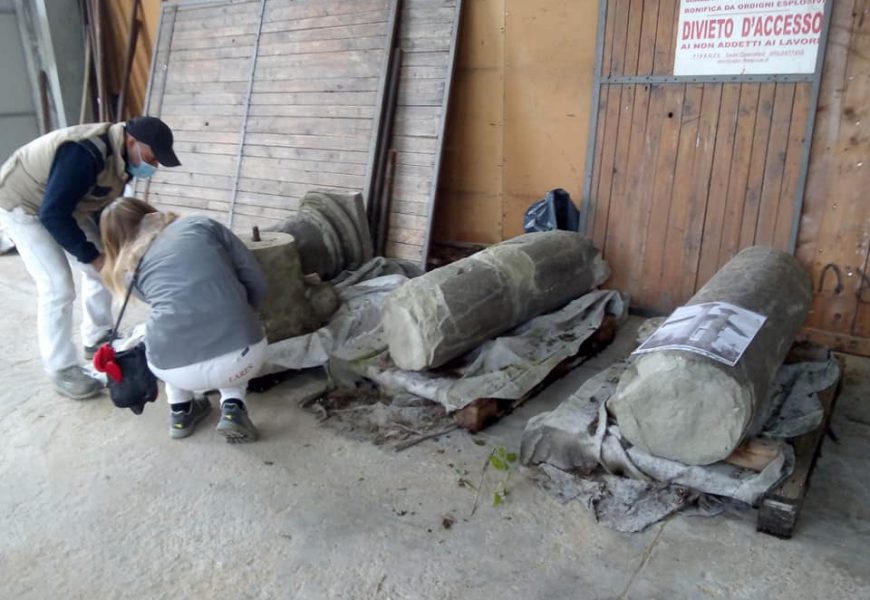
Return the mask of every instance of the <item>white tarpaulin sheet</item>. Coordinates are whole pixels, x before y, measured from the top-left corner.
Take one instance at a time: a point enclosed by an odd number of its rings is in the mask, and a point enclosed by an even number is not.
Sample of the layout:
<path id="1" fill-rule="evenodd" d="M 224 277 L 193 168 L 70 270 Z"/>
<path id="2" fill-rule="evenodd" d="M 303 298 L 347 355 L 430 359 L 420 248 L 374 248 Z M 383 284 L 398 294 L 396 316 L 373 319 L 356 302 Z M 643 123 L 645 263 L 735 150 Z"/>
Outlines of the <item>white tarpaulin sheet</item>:
<path id="1" fill-rule="evenodd" d="M 560 310 L 536 318 L 482 345 L 454 363 L 435 371 L 411 372 L 399 370 L 391 361 L 381 327 L 381 311 L 386 296 L 408 279 L 401 275 L 390 275 L 356 283 L 337 285 L 343 304 L 328 325 L 313 333 L 270 345 L 268 355 L 269 371 L 326 366 L 337 379 L 366 378 L 393 392 L 405 392 L 440 403 L 449 411 L 458 410 L 479 398 L 519 399 L 538 384 L 561 362 L 577 353 L 581 344 L 597 330 L 606 314 L 623 317 L 627 308 L 619 292 L 604 290 L 593 291 L 571 302 Z"/>
<path id="2" fill-rule="evenodd" d="M 523 434 L 521 456 L 522 463 L 541 466 L 537 478 L 544 488 L 563 498 L 580 500 L 593 510 L 600 522 L 621 531 L 640 531 L 668 515 L 696 503 L 705 494 L 732 499 L 742 503 L 752 504 L 794 469 L 794 453 L 790 445 L 780 441 L 780 453 L 759 473 L 724 462 L 704 466 L 691 466 L 654 456 L 640 450 L 623 439 L 618 425 L 610 418 L 605 405 L 615 389 L 626 363 L 622 361 L 590 379 L 556 409 L 530 419 Z M 834 359 L 826 361 L 785 365 L 778 371 L 770 392 L 776 408 L 761 435 L 778 440 L 796 436 L 818 428 L 823 421 L 823 411 L 815 393 L 830 386 L 837 380 L 839 369 Z"/>

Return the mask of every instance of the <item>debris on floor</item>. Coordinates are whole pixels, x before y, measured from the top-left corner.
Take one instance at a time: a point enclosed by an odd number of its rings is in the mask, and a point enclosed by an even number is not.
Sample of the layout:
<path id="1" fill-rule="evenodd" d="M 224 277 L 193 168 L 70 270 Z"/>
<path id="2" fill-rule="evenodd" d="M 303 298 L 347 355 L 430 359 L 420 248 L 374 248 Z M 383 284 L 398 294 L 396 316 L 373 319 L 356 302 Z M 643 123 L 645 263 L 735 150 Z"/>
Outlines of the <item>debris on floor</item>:
<path id="1" fill-rule="evenodd" d="M 388 445 L 400 450 L 415 440 L 430 437 L 432 433 L 456 429 L 442 405 L 409 394 L 385 395 L 372 385 L 351 389 L 333 389 L 304 403 L 305 407 L 316 414 L 320 423 L 352 439 L 369 442 L 378 445 Z"/>
<path id="2" fill-rule="evenodd" d="M 547 381 L 586 360 L 612 341 L 617 325 L 626 316 L 626 300 L 616 291 L 592 289 L 606 277 L 609 269 L 586 237 L 573 232 L 530 233 L 413 280 L 391 270 L 389 263 L 378 263 L 342 278 L 335 285 L 343 303 L 328 325 L 314 333 L 270 344 L 268 360 L 272 371 L 325 366 L 336 391 L 309 405 L 325 420 L 331 419 L 346 430 L 380 443 L 417 436 L 424 439 L 455 424 L 476 432 L 526 400 Z M 403 335 L 422 341 L 411 333 L 412 323 L 387 333 L 386 307 L 391 306 L 423 327 L 428 322 L 444 323 L 444 331 L 430 331 L 431 351 L 438 355 L 426 369 L 401 369 L 402 355 L 394 346 Z M 438 318 L 426 317 L 424 298 L 442 298 L 428 308 L 444 313 Z M 471 307 L 453 315 L 462 322 L 450 322 L 451 307 Z M 552 293 L 555 285 L 559 302 L 542 296 L 545 290 Z M 417 308 L 398 310 L 409 297 Z M 465 332 L 475 344 L 468 348 Z M 423 292 L 408 296 L 408 288 Z M 429 288 L 442 283 L 437 292 Z M 567 268 L 574 276 L 564 277 Z M 557 310 L 546 312 L 555 303 Z"/>
<path id="3" fill-rule="evenodd" d="M 523 435 L 521 462 L 532 467 L 535 480 L 545 489 L 565 500 L 578 499 L 592 510 L 602 523 L 621 531 L 632 532 L 639 531 L 675 512 L 695 506 L 702 500 L 704 509 L 696 514 L 715 514 L 726 506 L 753 505 L 794 469 L 795 457 L 791 446 L 785 440 L 819 428 L 823 420 L 817 394 L 835 386 L 840 377 L 840 368 L 833 356 L 827 353 L 823 360 L 782 365 L 768 393 L 772 414 L 761 435 L 777 444 L 778 452 L 759 470 L 738 466 L 729 459 L 705 466 L 688 465 L 655 456 L 631 444 L 624 438 L 619 425 L 606 409 L 628 364 L 623 360 L 589 380 L 555 410 L 530 418 Z"/>

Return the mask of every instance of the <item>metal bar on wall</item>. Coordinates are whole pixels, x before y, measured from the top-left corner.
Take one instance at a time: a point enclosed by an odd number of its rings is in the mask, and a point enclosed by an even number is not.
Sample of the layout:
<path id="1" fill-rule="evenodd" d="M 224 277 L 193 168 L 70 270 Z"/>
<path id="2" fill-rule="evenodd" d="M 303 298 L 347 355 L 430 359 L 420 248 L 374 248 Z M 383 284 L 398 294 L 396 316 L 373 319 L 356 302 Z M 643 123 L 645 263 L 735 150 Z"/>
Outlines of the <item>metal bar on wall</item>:
<path id="1" fill-rule="evenodd" d="M 41 58 L 42 68 L 46 70 L 52 99 L 57 128 L 64 128 L 68 125 L 58 70 L 56 56 L 52 39 L 45 0 L 31 0 L 35 9 L 34 26 L 38 32 L 37 41 Z M 35 82 L 38 87 L 38 81 Z"/>
<path id="2" fill-rule="evenodd" d="M 824 22 L 817 54 L 815 71 L 813 75 L 809 113 L 804 135 L 798 185 L 795 192 L 794 203 L 789 243 L 789 252 L 794 254 L 796 250 L 808 173 L 810 156 L 819 97 L 828 40 L 832 17 L 834 0 L 826 0 L 824 12 Z"/>
<path id="3" fill-rule="evenodd" d="M 129 88 L 131 74 L 139 33 L 142 23 L 138 18 L 138 14 L 141 0 L 134 0 L 131 15 L 128 33 L 128 39 L 125 54 L 124 67 L 122 75 L 121 87 L 117 99 L 115 114 L 115 121 L 123 121 L 123 113 Z"/>
<path id="4" fill-rule="evenodd" d="M 157 35 L 152 48 L 151 64 L 149 70 L 149 76 L 143 108 L 143 114 L 150 114 L 150 104 L 154 82 L 154 78 L 156 70 L 156 65 L 164 29 L 164 21 L 167 10 L 167 5 L 161 2 L 160 9 L 160 16 L 158 20 L 158 26 Z"/>
<path id="5" fill-rule="evenodd" d="M 261 0 L 260 11 L 248 78 L 248 82 L 244 105 L 236 162 L 236 166 L 229 199 L 229 206 L 227 222 L 227 227 L 232 228 L 234 217 L 234 213 L 238 192 L 240 175 L 247 127 L 254 84 L 256 68 L 259 52 L 259 48 L 265 12 L 266 0 Z"/>
<path id="6" fill-rule="evenodd" d="M 218 6 L 238 4 L 242 3 L 235 0 L 175 0 L 178 4 L 178 9 L 182 11 L 199 9 L 205 6 Z"/>
<path id="7" fill-rule="evenodd" d="M 775 83 L 791 83 L 810 82 L 814 81 L 814 74 L 767 74 L 723 75 L 675 76 L 659 75 L 641 76 L 618 76 L 601 79 L 601 84 L 622 84 L 626 85 L 649 84 L 663 84 L 672 83 L 676 84 L 697 83 Z"/>
<path id="8" fill-rule="evenodd" d="M 379 141 L 376 159 L 376 168 L 374 176 L 372 201 L 369 205 L 371 214 L 370 227 L 372 234 L 375 254 L 379 256 L 384 255 L 389 224 L 389 209 L 386 199 L 389 191 L 386 186 L 392 186 L 392 181 L 387 172 L 392 170 L 393 166 L 390 162 L 393 123 L 397 101 L 397 95 L 402 65 L 403 50 L 397 47 L 391 50 L 392 56 L 387 90 L 385 111 L 381 129 L 378 133 Z"/>
<path id="9" fill-rule="evenodd" d="M 372 127 L 372 134 L 369 146 L 363 195 L 364 203 L 370 219 L 370 226 L 375 225 L 372 219 L 376 217 L 377 212 L 372 210 L 377 201 L 375 195 L 376 172 L 379 165 L 378 156 L 380 143 L 389 144 L 389 139 L 380 140 L 385 118 L 390 69 L 393 62 L 393 51 L 398 33 L 398 25 L 400 17 L 399 10 L 400 0 L 390 0 L 390 12 L 386 30 L 385 50 L 383 67 L 380 76 L 377 98 L 375 106 L 377 110 Z"/>
<path id="10" fill-rule="evenodd" d="M 602 70 L 605 29 L 607 14 L 607 0 L 599 0 L 598 22 L 596 38 L 596 53 L 592 91 L 592 102 L 590 106 L 590 119 L 584 172 L 585 176 L 581 200 L 580 215 L 578 226 L 579 231 L 591 236 L 589 229 L 594 220 L 589 218 L 590 213 L 594 215 L 595 203 L 592 198 L 591 193 L 594 165 L 594 159 L 596 148 L 600 97 L 602 82 Z"/>
<path id="11" fill-rule="evenodd" d="M 440 176 L 440 171 L 443 155 L 443 149 L 453 85 L 455 67 L 457 58 L 457 49 L 461 25 L 461 20 L 463 5 L 463 0 L 456 0 L 454 22 L 448 59 L 448 70 L 446 75 L 443 108 L 439 125 L 436 146 L 433 178 L 430 184 L 429 203 L 428 202 L 426 229 L 421 250 L 420 266 L 426 268 L 434 223 L 436 195 Z"/>

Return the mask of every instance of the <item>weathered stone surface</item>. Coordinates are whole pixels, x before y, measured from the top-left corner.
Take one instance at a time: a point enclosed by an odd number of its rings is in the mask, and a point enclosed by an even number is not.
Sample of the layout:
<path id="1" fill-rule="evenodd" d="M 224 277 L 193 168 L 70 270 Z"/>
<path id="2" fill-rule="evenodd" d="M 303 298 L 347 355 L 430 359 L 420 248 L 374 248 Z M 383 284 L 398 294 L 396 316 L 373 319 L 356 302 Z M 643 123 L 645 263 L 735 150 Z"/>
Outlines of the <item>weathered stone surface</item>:
<path id="1" fill-rule="evenodd" d="M 338 309 L 341 304 L 341 300 L 337 292 L 333 286 L 325 283 L 319 283 L 311 285 L 306 284 L 306 296 L 317 319 L 321 323 L 326 323 Z"/>
<path id="2" fill-rule="evenodd" d="M 350 195 L 316 191 L 311 191 L 303 198 L 297 215 L 268 230 L 294 235 L 304 274 L 316 273 L 325 280 L 333 279 L 343 271 L 357 269 L 373 258 L 372 242 L 366 218 L 364 203 L 360 194 Z"/>
<path id="3" fill-rule="evenodd" d="M 260 265 L 266 279 L 267 287 L 266 298 L 259 312 L 260 319 L 265 331 L 267 339 L 271 343 L 313 331 L 320 327 L 322 321 L 308 299 L 303 279 L 303 274 L 294 238 L 291 235 L 279 232 L 262 232 L 260 241 L 253 241 L 250 236 L 242 236 L 243 241 L 252 252 Z"/>
<path id="4" fill-rule="evenodd" d="M 608 405 L 618 421 L 623 434 L 631 443 L 652 454 L 691 465 L 712 463 L 727 458 L 745 438 L 758 433 L 769 415 L 768 392 L 776 371 L 783 361 L 808 312 L 811 298 L 811 285 L 807 273 L 790 254 L 765 247 L 752 247 L 744 250 L 729 262 L 689 301 L 688 305 L 720 301 L 730 303 L 765 316 L 767 319 L 736 365 L 732 367 L 702 355 L 681 350 L 663 350 L 636 356 L 621 378 L 615 395 Z"/>
<path id="5" fill-rule="evenodd" d="M 393 293 L 385 304 L 383 324 L 391 355 L 397 366 L 405 370 L 418 370 L 440 366 L 491 338 L 537 315 L 554 310 L 602 283 L 608 277 L 608 269 L 590 240 L 575 232 L 552 231 L 527 234 L 489 248 L 469 257 L 432 271 L 407 283 Z"/>
<path id="6" fill-rule="evenodd" d="M 304 274 L 315 273 L 321 276 L 331 268 L 330 258 L 322 232 L 317 226 L 308 220 L 297 218 L 285 220 L 276 231 L 292 235 L 295 241 L 302 269 Z"/>

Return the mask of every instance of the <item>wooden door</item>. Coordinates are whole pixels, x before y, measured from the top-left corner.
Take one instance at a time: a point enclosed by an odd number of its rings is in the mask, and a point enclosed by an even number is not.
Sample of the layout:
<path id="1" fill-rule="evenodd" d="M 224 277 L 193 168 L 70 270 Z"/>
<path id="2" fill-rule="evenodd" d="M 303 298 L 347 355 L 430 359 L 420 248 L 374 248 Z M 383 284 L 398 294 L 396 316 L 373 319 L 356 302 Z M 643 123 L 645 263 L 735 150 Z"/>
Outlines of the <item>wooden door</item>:
<path id="1" fill-rule="evenodd" d="M 608 0 L 602 34 L 600 89 L 593 155 L 587 171 L 586 226 L 614 271 L 608 286 L 630 293 L 632 306 L 652 313 L 666 313 L 685 302 L 726 262 L 744 247 L 761 244 L 789 250 L 796 232 L 802 171 L 806 158 L 805 143 L 813 107 L 813 76 L 737 76 L 682 78 L 672 77 L 680 0 Z"/>
<path id="2" fill-rule="evenodd" d="M 809 172 L 796 254 L 813 276 L 814 299 L 805 334 L 810 338 L 846 352 L 870 356 L 870 58 L 870 0 L 838 0 L 834 6 L 832 21 L 809 164 Z"/>

